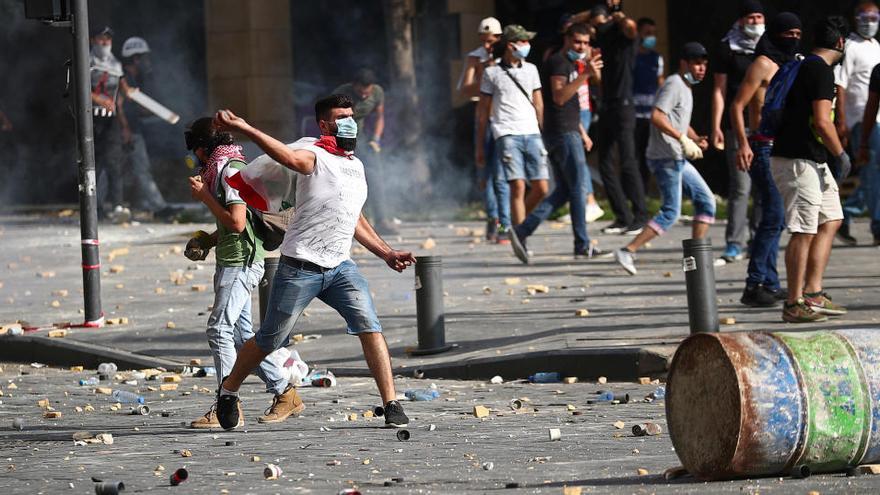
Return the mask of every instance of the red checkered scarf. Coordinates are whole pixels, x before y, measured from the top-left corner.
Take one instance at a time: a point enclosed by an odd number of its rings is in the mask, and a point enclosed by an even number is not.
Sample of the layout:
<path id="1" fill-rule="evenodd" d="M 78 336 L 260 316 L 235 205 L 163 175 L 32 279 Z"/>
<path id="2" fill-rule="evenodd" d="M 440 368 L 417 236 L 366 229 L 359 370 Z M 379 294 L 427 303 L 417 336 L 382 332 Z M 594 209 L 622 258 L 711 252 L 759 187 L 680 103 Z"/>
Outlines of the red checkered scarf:
<path id="1" fill-rule="evenodd" d="M 241 146 L 235 145 L 219 145 L 214 149 L 209 158 L 207 164 L 200 168 L 199 173 L 203 181 L 209 188 L 212 194 L 216 195 L 216 191 L 217 183 L 216 179 L 219 172 L 226 164 L 230 160 L 235 159 L 245 161 Z"/>

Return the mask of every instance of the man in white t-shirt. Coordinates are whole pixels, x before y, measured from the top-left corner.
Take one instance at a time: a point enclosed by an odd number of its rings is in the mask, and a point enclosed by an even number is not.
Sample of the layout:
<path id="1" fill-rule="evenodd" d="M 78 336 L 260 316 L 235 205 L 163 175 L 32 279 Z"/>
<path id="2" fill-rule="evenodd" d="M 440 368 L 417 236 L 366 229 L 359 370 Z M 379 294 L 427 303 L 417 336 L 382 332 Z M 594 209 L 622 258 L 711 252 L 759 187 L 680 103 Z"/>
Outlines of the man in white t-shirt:
<path id="1" fill-rule="evenodd" d="M 852 139 L 850 150 L 856 153 L 860 146 L 869 144 L 860 142 L 862 120 L 868 96 L 871 71 L 880 61 L 880 43 L 874 38 L 880 25 L 880 11 L 874 0 L 862 0 L 857 3 L 854 13 L 855 29 L 847 38 L 845 48 L 846 56 L 835 70 L 835 84 L 837 88 L 837 98 L 835 107 L 836 127 L 843 144 L 846 148 L 848 140 Z M 861 212 L 865 207 L 865 188 L 872 185 L 860 171 L 860 184 L 858 189 L 852 193 L 844 206 L 844 221 L 837 233 L 837 237 L 849 245 L 855 245 L 857 241 L 850 233 L 849 226 L 853 214 Z M 862 172 L 869 167 L 862 167 Z M 876 241 L 880 242 L 880 238 L 875 237 Z"/>
<path id="2" fill-rule="evenodd" d="M 219 129 L 243 133 L 278 163 L 298 173 L 295 212 L 282 242 L 280 263 L 274 279 L 265 317 L 258 332 L 241 349 L 232 372 L 223 380 L 218 399 L 217 416 L 222 428 L 229 430 L 238 426 L 241 413 L 238 389 L 250 372 L 266 355 L 287 344 L 298 318 L 313 299 L 318 298 L 333 308 L 346 320 L 348 333 L 359 337 L 367 363 L 376 382 L 384 404 L 386 427 L 405 427 L 409 421 L 396 398 L 390 357 L 367 282 L 349 256 L 353 237 L 399 273 L 416 261 L 410 252 L 394 250 L 383 241 L 361 213 L 368 194 L 363 163 L 353 155 L 357 137 L 357 125 L 353 118 L 353 101 L 346 95 L 332 95 L 318 101 L 315 106 L 316 117 L 322 136 L 317 141 L 294 150 L 226 110 L 218 112 L 215 121 Z"/>
<path id="3" fill-rule="evenodd" d="M 543 123 L 543 103 L 540 78 L 537 68 L 525 60 L 531 50 L 529 41 L 536 35 L 519 25 L 509 25 L 504 28 L 501 42 L 506 44 L 504 55 L 497 65 L 486 68 L 482 77 L 478 110 L 478 143 L 485 139 L 491 114 L 491 131 L 494 138 L 502 169 L 510 186 L 510 207 L 512 225 L 519 225 L 547 194 L 549 174 L 546 150 L 540 134 Z M 476 147 L 476 161 L 479 168 L 486 162 L 483 147 Z M 510 226 L 501 224 L 505 235 L 509 235 Z M 531 189 L 526 197 L 526 181 L 530 182 Z M 515 236 L 510 236 L 511 242 L 516 243 Z"/>

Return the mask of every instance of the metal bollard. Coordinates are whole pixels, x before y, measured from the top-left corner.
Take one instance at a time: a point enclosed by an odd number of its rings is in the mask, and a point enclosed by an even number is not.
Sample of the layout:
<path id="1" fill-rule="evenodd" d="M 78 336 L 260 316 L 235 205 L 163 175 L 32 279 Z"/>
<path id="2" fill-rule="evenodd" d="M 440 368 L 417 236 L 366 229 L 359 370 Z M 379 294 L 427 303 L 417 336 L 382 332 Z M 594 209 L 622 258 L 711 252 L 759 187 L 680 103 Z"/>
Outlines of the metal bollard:
<path id="1" fill-rule="evenodd" d="M 683 251 L 682 265 L 686 280 L 689 321 L 691 334 L 702 332 L 719 332 L 719 323 L 711 241 L 709 238 L 702 239 L 687 239 L 682 241 Z"/>
<path id="2" fill-rule="evenodd" d="M 416 258 L 415 273 L 415 281 L 418 336 L 418 348 L 410 352 L 414 355 L 423 355 L 434 354 L 447 351 L 453 347 L 445 343 L 445 330 L 442 275 L 442 259 L 438 256 L 423 256 Z"/>
<path id="3" fill-rule="evenodd" d="M 260 324 L 264 321 L 266 311 L 274 277 L 278 267 L 280 259 L 279 257 L 268 257 L 264 259 L 264 273 L 258 287 L 259 291 L 259 308 Z"/>

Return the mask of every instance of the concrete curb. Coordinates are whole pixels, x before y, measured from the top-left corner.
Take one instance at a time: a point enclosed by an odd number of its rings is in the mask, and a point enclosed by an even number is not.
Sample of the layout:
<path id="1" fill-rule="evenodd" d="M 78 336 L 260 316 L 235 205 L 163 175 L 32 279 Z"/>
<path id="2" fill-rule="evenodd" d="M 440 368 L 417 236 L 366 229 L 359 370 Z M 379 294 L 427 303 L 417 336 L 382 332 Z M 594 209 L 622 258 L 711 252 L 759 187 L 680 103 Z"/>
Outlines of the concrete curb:
<path id="1" fill-rule="evenodd" d="M 657 377 L 664 376 L 674 352 L 675 346 L 652 346 L 646 347 L 573 349 L 536 352 L 476 359 L 457 362 L 394 368 L 394 374 L 411 377 L 416 369 L 422 370 L 425 378 L 472 380 L 486 380 L 498 374 L 506 380 L 522 379 L 541 371 L 558 372 L 565 376 L 574 376 L 583 379 L 595 379 L 602 375 L 610 381 L 633 381 L 644 376 Z M 331 371 L 338 376 L 370 376 L 367 368 L 330 367 Z"/>
<path id="2" fill-rule="evenodd" d="M 30 335 L 0 337 L 0 361 L 23 363 L 38 362 L 53 366 L 76 366 L 81 365 L 88 369 L 95 369 L 101 362 L 114 362 L 120 370 L 162 367 L 169 370 L 182 371 L 185 365 L 179 362 L 128 352 L 120 349 L 86 343 L 69 339 L 52 338 Z"/>

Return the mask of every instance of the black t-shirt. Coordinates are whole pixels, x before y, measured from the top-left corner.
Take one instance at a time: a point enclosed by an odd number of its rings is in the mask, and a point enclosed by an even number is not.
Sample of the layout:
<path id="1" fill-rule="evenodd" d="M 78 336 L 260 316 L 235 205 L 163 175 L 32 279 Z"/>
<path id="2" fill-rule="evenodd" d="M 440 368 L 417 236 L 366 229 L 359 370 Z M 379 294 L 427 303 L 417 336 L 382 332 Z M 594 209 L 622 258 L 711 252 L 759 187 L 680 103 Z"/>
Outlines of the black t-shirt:
<path id="1" fill-rule="evenodd" d="M 637 40 L 628 38 L 624 33 L 618 22 L 611 21 L 598 27 L 596 42 L 601 51 L 604 66 L 602 70 L 602 101 L 609 102 L 625 99 L 632 100 L 633 72 L 637 50 Z"/>
<path id="2" fill-rule="evenodd" d="M 542 77 L 543 81 L 545 108 L 545 124 L 544 128 L 545 134 L 553 136 L 572 131 L 578 131 L 580 120 L 580 106 L 577 92 L 561 106 L 557 106 L 553 101 L 550 78 L 554 76 L 564 76 L 567 84 L 577 78 L 578 74 L 575 64 L 571 62 L 564 53 L 556 53 L 549 58 L 544 65 Z"/>
<path id="3" fill-rule="evenodd" d="M 755 60 L 755 55 L 738 52 L 734 52 L 727 41 L 722 41 L 717 50 L 715 58 L 709 66 L 718 74 L 726 74 L 727 78 L 726 86 L 725 109 L 722 118 L 722 129 L 730 129 L 730 121 L 728 111 L 733 101 L 744 78 L 749 66 Z M 747 115 L 744 122 L 748 122 Z"/>
<path id="4" fill-rule="evenodd" d="M 812 105 L 815 100 L 833 100 L 835 95 L 834 79 L 832 67 L 819 57 L 810 56 L 803 62 L 786 98 L 781 121 L 771 154 L 773 156 L 811 160 L 817 163 L 826 163 L 828 159 L 828 152 L 815 130 Z"/>
<path id="5" fill-rule="evenodd" d="M 873 92 L 880 93 L 880 63 L 873 68 L 870 76 L 869 87 L 869 92 Z"/>

